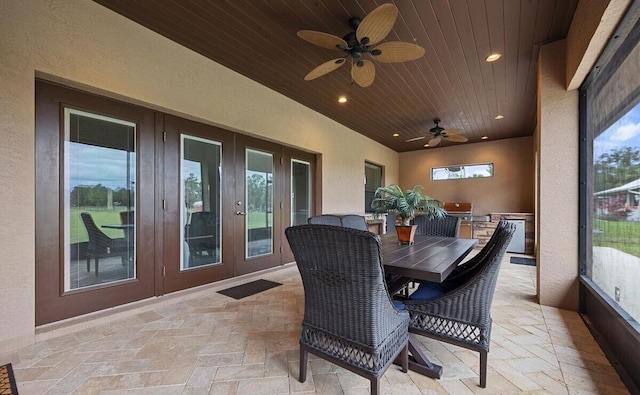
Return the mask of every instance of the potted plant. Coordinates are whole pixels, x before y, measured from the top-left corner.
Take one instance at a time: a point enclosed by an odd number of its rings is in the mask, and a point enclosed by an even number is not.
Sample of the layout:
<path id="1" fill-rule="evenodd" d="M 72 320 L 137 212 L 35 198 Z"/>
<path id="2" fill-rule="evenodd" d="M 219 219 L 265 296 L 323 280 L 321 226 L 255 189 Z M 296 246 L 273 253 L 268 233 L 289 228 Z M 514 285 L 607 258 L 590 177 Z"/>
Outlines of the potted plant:
<path id="1" fill-rule="evenodd" d="M 447 214 L 441 202 L 422 193 L 423 187 L 419 184 L 410 189 L 403 191 L 397 183 L 391 185 L 377 188 L 371 206 L 377 214 L 383 214 L 393 210 L 401 220 L 401 224 L 396 226 L 396 230 L 398 237 L 400 243 L 413 244 L 415 232 L 417 226 L 411 224 L 411 220 L 415 217 L 416 213 L 428 216 L 430 218 L 442 218 Z"/>

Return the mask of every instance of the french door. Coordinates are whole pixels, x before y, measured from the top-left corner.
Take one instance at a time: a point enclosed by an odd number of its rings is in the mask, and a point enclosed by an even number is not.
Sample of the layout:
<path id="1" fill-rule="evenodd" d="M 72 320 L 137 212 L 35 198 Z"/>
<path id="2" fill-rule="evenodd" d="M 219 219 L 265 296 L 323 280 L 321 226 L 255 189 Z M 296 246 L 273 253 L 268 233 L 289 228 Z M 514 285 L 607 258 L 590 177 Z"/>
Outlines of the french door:
<path id="1" fill-rule="evenodd" d="M 37 80 L 36 87 L 36 324 L 40 325 L 83 314 L 284 264 L 294 259 L 283 234 L 285 227 L 305 222 L 312 209 L 314 155 L 211 126 Z"/>
<path id="2" fill-rule="evenodd" d="M 154 180 L 156 157 L 154 137 L 154 113 L 150 110 L 36 80 L 36 167 L 35 263 L 36 326 L 153 296 L 157 259 L 154 248 L 154 222 L 156 207 L 154 196 Z"/>
<path id="3" fill-rule="evenodd" d="M 291 262 L 293 258 L 284 236 L 284 230 L 287 226 L 306 222 L 311 206 L 314 155 L 199 123 L 164 114 L 164 130 L 166 134 L 164 148 L 164 190 L 163 241 L 164 273 L 163 292 L 170 292 L 257 271 Z"/>

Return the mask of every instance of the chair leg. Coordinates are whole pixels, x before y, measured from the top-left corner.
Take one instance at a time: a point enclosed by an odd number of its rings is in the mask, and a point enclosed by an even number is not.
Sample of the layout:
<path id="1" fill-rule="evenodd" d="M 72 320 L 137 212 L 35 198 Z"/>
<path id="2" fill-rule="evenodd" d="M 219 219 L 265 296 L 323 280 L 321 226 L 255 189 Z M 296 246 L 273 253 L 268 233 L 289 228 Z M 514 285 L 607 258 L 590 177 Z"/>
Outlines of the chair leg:
<path id="1" fill-rule="evenodd" d="M 407 373 L 408 371 L 408 353 L 409 355 L 408 348 L 408 344 L 406 344 L 401 354 L 401 361 L 402 371 L 403 373 Z"/>
<path id="2" fill-rule="evenodd" d="M 87 255 L 87 263 L 86 261 L 87 267 L 87 272 L 90 272 L 90 257 L 91 256 Z"/>
<path id="3" fill-rule="evenodd" d="M 302 384 L 306 381 L 307 367 L 308 354 L 306 350 L 304 350 L 301 346 L 300 351 L 300 355 L 299 380 Z"/>
<path id="4" fill-rule="evenodd" d="M 380 378 L 373 378 L 369 381 L 371 382 L 370 387 L 371 385 L 371 395 L 379 395 L 380 393 Z"/>
<path id="5" fill-rule="evenodd" d="M 97 278 L 98 274 L 99 259 L 96 255 L 95 260 L 95 275 Z"/>
<path id="6" fill-rule="evenodd" d="M 486 388 L 487 370 L 487 364 L 488 352 L 486 351 L 480 351 L 480 387 L 482 388 Z"/>

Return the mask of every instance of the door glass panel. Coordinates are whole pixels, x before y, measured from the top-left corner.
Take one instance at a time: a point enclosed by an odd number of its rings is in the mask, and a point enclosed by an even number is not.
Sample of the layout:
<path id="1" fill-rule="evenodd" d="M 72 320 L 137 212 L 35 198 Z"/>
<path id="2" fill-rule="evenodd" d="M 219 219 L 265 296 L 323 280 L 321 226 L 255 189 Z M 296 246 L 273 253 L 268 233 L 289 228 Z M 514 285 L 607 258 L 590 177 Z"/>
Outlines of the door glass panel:
<path id="1" fill-rule="evenodd" d="M 291 226 L 305 224 L 310 215 L 311 201 L 311 184 L 310 163 L 292 159 L 291 164 Z"/>
<path id="2" fill-rule="evenodd" d="M 65 133 L 63 163 L 64 245 L 64 287 L 65 291 L 136 278 L 135 235 L 135 199 L 136 163 L 135 142 L 136 124 L 122 120 L 71 109 L 64 109 L 64 127 Z"/>
<path id="3" fill-rule="evenodd" d="M 246 154 L 245 182 L 246 210 L 245 222 L 246 254 L 247 258 L 265 255 L 273 253 L 273 220 L 272 216 L 273 210 L 273 154 L 247 149 Z"/>
<path id="4" fill-rule="evenodd" d="M 181 241 L 182 258 L 181 271 L 196 267 L 221 263 L 221 225 L 220 221 L 221 205 L 221 161 L 222 147 L 220 143 L 204 139 L 181 135 L 182 156 L 181 161 L 181 212 L 182 234 Z"/>

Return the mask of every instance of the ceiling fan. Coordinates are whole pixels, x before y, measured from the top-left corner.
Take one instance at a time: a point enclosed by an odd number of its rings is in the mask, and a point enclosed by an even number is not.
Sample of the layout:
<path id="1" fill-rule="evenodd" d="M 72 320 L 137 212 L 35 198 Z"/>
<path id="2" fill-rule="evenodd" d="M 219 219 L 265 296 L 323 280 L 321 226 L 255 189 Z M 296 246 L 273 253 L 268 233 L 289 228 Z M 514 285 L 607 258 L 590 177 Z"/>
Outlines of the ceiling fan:
<path id="1" fill-rule="evenodd" d="M 374 59 L 380 62 L 387 63 L 403 62 L 417 59 L 423 56 L 425 51 L 421 46 L 412 43 L 397 41 L 393 41 L 377 44 L 386 37 L 395 23 L 398 13 L 397 7 L 393 4 L 387 3 L 376 8 L 362 20 L 358 17 L 351 17 L 348 24 L 354 31 L 348 33 L 342 38 L 331 34 L 308 30 L 298 31 L 297 35 L 308 42 L 321 47 L 331 49 L 336 49 L 342 52 L 343 56 L 320 64 L 305 76 L 306 81 L 313 80 L 339 68 L 350 58 L 352 66 L 351 71 L 352 81 L 362 87 L 368 87 L 373 83 L 375 76 L 375 68 L 374 63 L 361 57 L 365 54 L 369 54 Z"/>
<path id="2" fill-rule="evenodd" d="M 434 147 L 438 145 L 442 139 L 449 141 L 462 143 L 469 141 L 466 137 L 462 135 L 463 131 L 462 129 L 448 129 L 442 128 L 439 124 L 441 121 L 437 117 L 434 121 L 436 125 L 428 131 L 432 135 L 428 143 L 429 147 Z M 423 139 L 427 136 L 417 137 L 406 140 L 406 142 L 411 142 Z"/>

